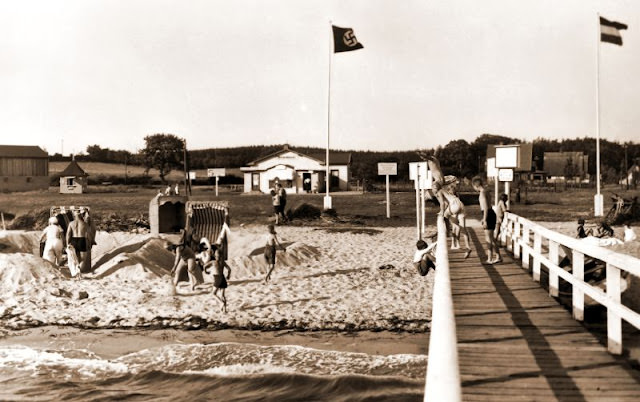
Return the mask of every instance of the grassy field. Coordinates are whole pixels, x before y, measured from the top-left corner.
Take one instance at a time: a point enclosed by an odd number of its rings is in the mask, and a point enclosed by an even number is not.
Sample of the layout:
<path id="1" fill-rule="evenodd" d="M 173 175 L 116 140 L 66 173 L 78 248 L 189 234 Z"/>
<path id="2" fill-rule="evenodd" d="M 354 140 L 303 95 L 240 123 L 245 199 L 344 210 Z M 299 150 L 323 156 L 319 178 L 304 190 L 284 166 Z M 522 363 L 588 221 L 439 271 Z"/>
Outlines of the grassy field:
<path id="1" fill-rule="evenodd" d="M 125 177 L 125 164 L 94 162 L 79 162 L 79 164 L 86 173 L 93 177 L 106 176 L 116 176 Z M 54 175 L 63 171 L 68 166 L 69 162 L 49 162 L 49 174 Z M 144 167 L 133 165 L 126 165 L 126 174 L 129 176 L 144 176 Z M 166 178 L 170 182 L 183 180 L 183 170 L 172 170 Z M 196 178 L 203 178 L 207 177 L 207 173 L 206 169 L 196 169 Z M 232 174 L 242 178 L 241 169 L 227 169 L 227 174 Z M 150 169 L 149 174 L 152 178 L 159 179 L 158 172 L 156 169 Z"/>
<path id="2" fill-rule="evenodd" d="M 58 187 L 52 187 L 47 191 L 0 194 L 0 209 L 8 219 L 15 216 L 40 212 L 56 205 L 85 205 L 90 207 L 96 217 L 106 218 L 110 216 L 133 219 L 140 218 L 147 219 L 150 201 L 161 188 L 125 186 L 91 186 L 86 194 L 58 194 Z M 386 218 L 385 193 L 362 193 L 351 192 L 332 194 L 333 205 L 341 222 L 351 225 L 376 226 L 415 226 L 415 192 L 391 193 L 391 219 Z M 545 192 L 524 194 L 520 204 L 512 204 L 511 210 L 520 215 L 536 221 L 574 221 L 579 217 L 593 220 L 593 190 L 587 189 L 574 190 L 559 192 Z M 233 224 L 266 224 L 272 218 L 271 198 L 265 194 L 248 194 L 221 192 L 216 198 L 214 187 L 210 186 L 195 187 L 192 199 L 197 200 L 224 200 L 229 202 Z M 324 194 L 293 194 L 288 197 L 287 209 L 294 209 L 303 204 L 309 204 L 322 210 Z M 605 197 L 605 212 L 613 205 L 610 196 L 612 190 L 628 198 L 640 195 L 640 191 L 619 192 L 619 186 L 602 190 Z M 467 217 L 478 218 L 480 214 L 478 205 L 466 205 Z M 427 223 L 433 223 L 437 209 L 433 204 L 427 203 Z"/>

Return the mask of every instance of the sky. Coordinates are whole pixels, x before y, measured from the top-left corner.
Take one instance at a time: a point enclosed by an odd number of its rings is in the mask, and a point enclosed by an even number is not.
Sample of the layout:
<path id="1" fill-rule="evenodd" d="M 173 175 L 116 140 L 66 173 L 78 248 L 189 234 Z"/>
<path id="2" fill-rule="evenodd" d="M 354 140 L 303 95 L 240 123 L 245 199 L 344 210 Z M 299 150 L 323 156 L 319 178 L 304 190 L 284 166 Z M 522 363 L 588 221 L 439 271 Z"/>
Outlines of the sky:
<path id="1" fill-rule="evenodd" d="M 83 153 L 89 145 L 135 152 L 145 147 L 144 136 L 166 132 L 186 139 L 189 149 L 219 148 L 267 144 L 325 147 L 329 136 L 331 149 L 388 151 L 433 148 L 461 138 L 471 142 L 484 132 L 524 140 L 596 137 L 599 116 L 600 139 L 637 142 L 640 112 L 640 2 L 616 0 L 483 0 L 233 0 L 0 0 L 0 144 L 39 145 L 51 153 Z M 364 49 L 333 55 L 331 24 L 352 28 Z M 598 14 L 630 26 L 622 32 L 623 46 L 599 42 Z"/>

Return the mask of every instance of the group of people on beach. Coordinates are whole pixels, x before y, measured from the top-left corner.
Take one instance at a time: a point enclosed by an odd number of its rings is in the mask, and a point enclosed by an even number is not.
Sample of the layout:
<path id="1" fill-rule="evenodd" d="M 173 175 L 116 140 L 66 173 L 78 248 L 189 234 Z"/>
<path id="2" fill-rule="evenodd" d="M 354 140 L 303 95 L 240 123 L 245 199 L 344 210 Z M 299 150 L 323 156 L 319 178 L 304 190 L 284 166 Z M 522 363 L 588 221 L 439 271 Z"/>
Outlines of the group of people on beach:
<path id="1" fill-rule="evenodd" d="M 196 273 L 198 269 L 208 274 L 212 269 L 213 282 L 212 293 L 222 304 L 221 310 L 227 313 L 227 304 L 226 291 L 231 275 L 232 268 L 227 262 L 228 252 L 227 247 L 230 230 L 228 223 L 228 210 L 225 210 L 225 221 L 216 241 L 212 243 L 205 237 L 196 242 L 190 229 L 182 230 L 180 241 L 176 244 L 168 244 L 166 249 L 175 253 L 175 259 L 171 270 L 173 295 L 176 295 L 176 287 L 182 274 L 186 270 L 191 290 L 195 290 L 198 283 Z M 276 251 L 278 247 L 287 252 L 277 236 L 274 224 L 267 225 L 268 232 L 265 239 L 264 256 L 267 263 L 267 272 L 264 280 L 265 284 L 269 282 L 276 263 Z"/>
<path id="2" fill-rule="evenodd" d="M 82 272 L 88 272 L 91 268 L 91 249 L 96 243 L 96 227 L 94 222 L 89 213 L 88 209 L 83 207 L 72 209 L 72 220 L 67 222 L 68 217 L 64 212 L 49 218 L 48 225 L 43 231 L 40 238 L 40 243 L 43 244 L 42 254 L 43 258 L 58 266 L 64 265 L 63 250 L 66 250 L 67 262 L 71 276 L 75 278 L 80 278 Z M 66 232 L 65 232 L 62 225 L 66 226 Z"/>

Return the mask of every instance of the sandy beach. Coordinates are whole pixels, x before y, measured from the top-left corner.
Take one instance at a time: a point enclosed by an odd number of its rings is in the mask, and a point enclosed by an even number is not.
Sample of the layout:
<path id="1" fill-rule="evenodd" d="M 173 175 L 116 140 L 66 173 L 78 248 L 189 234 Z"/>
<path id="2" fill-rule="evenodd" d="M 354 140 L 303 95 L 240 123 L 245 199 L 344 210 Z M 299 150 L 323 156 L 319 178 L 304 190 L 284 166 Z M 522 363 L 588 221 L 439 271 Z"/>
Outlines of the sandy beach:
<path id="1" fill-rule="evenodd" d="M 147 235 L 99 232 L 93 254 L 93 272 L 78 280 L 68 278 L 64 269 L 60 270 L 36 256 L 39 232 L 5 232 L 0 239 L 4 251 L 0 256 L 0 318 L 5 328 L 14 329 L 47 325 L 75 326 L 85 328 L 137 328 L 317 330 L 359 330 L 425 332 L 429 324 L 432 275 L 420 278 L 411 264 L 415 233 L 414 228 L 348 228 L 278 227 L 278 235 L 288 251 L 278 251 L 278 260 L 272 281 L 265 285 L 262 280 L 268 268 L 262 254 L 265 231 L 263 226 L 234 227 L 230 238 L 228 263 L 233 269 L 228 293 L 229 311 L 223 314 L 220 303 L 211 295 L 211 278 L 204 274 L 203 281 L 193 292 L 184 281 L 178 285 L 178 295 L 172 295 L 169 274 L 174 256 L 164 249 L 164 240 Z M 393 266 L 385 270 L 380 266 Z"/>

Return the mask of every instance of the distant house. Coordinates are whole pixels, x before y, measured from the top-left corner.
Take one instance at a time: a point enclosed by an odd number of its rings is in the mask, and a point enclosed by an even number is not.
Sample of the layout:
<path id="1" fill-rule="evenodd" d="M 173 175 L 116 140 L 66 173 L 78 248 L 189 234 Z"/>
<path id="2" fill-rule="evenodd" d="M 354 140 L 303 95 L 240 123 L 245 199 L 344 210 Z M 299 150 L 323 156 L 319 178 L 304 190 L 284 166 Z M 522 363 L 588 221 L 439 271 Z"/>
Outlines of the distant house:
<path id="1" fill-rule="evenodd" d="M 622 177 L 619 182 L 620 185 L 627 185 L 637 188 L 637 185 L 640 181 L 640 166 L 637 164 L 633 164 L 628 170 L 626 176 Z"/>
<path id="2" fill-rule="evenodd" d="M 0 145 L 0 191 L 26 191 L 42 189 L 48 189 L 49 185 L 49 161 L 47 153 L 37 146 L 30 146 Z"/>
<path id="3" fill-rule="evenodd" d="M 292 149 L 285 145 L 283 149 L 253 161 L 240 169 L 244 174 L 244 192 L 258 191 L 266 193 L 273 187 L 275 181 L 279 181 L 288 193 L 299 193 L 324 191 L 324 186 L 326 173 L 325 154 L 321 153 L 306 154 Z M 330 165 L 330 191 L 348 191 L 348 183 L 350 176 L 351 152 L 331 152 L 329 157 Z"/>
<path id="4" fill-rule="evenodd" d="M 84 188 L 88 185 L 88 175 L 79 165 L 74 159 L 70 163 L 60 174 L 60 193 L 65 194 L 80 194 L 84 192 Z"/>
<path id="5" fill-rule="evenodd" d="M 588 155 L 586 155 L 581 152 L 544 152 L 544 171 L 547 173 L 548 181 L 552 182 L 557 180 L 568 181 L 582 181 L 588 178 Z"/>

